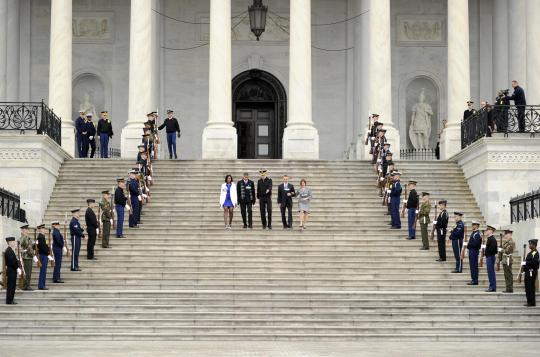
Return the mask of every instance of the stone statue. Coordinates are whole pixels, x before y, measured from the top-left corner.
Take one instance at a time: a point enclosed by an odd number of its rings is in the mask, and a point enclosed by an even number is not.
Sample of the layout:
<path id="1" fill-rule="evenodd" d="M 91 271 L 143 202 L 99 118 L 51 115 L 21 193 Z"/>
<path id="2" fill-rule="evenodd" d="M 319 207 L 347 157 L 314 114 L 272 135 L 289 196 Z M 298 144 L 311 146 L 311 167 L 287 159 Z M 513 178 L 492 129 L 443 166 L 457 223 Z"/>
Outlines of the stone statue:
<path id="1" fill-rule="evenodd" d="M 86 91 L 84 94 L 84 98 L 82 102 L 81 103 L 79 111 L 83 111 L 87 114 L 91 114 L 94 116 L 96 115 L 96 111 L 95 107 L 90 101 L 90 93 Z"/>
<path id="2" fill-rule="evenodd" d="M 433 116 L 433 111 L 431 106 L 427 103 L 425 103 L 425 90 L 423 87 L 419 96 L 419 102 L 413 106 L 412 111 L 411 124 L 409 128 L 409 135 L 411 142 L 415 149 L 425 149 L 429 148 L 429 142 L 431 134 L 431 116 Z"/>

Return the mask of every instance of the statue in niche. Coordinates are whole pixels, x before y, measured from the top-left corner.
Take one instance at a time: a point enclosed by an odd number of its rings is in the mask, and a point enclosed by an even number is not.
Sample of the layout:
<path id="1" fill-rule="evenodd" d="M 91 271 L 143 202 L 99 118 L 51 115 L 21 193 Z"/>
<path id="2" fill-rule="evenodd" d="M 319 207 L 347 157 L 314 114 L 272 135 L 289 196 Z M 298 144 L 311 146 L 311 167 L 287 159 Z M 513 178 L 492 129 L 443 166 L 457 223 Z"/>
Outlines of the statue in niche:
<path id="1" fill-rule="evenodd" d="M 81 103 L 79 111 L 83 111 L 87 114 L 91 114 L 94 116 L 96 115 L 96 111 L 95 107 L 90 101 L 90 94 L 87 90 L 84 94 L 84 98 L 82 102 Z"/>
<path id="2" fill-rule="evenodd" d="M 425 89 L 422 87 L 419 97 L 419 102 L 413 106 L 412 111 L 411 124 L 409 128 L 409 134 L 411 142 L 415 149 L 425 149 L 429 148 L 429 142 L 431 134 L 431 118 L 434 114 L 431 105 L 425 102 Z"/>

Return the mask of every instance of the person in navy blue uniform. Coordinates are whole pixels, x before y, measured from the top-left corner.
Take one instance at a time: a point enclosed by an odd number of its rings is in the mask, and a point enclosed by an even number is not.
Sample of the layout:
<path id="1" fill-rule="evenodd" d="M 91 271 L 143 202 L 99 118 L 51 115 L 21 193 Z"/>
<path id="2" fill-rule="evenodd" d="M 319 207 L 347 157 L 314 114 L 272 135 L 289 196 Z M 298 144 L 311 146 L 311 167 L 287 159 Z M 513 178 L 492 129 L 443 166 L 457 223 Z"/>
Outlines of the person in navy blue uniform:
<path id="1" fill-rule="evenodd" d="M 97 130 L 97 135 L 100 139 L 100 158 L 108 158 L 108 151 L 109 151 L 108 147 L 110 138 L 112 138 L 113 134 L 112 124 L 108 116 L 108 111 L 102 111 L 100 120 L 98 121 Z"/>
<path id="2" fill-rule="evenodd" d="M 479 272 L 478 268 L 479 254 L 482 244 L 482 238 L 479 230 L 480 224 L 478 221 L 472 221 L 472 229 L 473 231 L 470 235 L 468 242 L 464 243 L 468 251 L 471 280 L 467 285 L 478 285 L 478 280 Z"/>
<path id="3" fill-rule="evenodd" d="M 486 266 L 489 282 L 489 286 L 486 292 L 496 292 L 496 278 L 495 267 L 496 259 L 498 252 L 497 240 L 494 235 L 494 233 L 496 230 L 493 226 L 487 225 L 485 234 L 487 237 L 485 248 Z"/>
<path id="4" fill-rule="evenodd" d="M 40 224 L 42 225 L 37 226 L 39 233 L 37 236 L 37 245 L 38 255 L 41 265 L 39 273 L 38 284 L 38 290 L 49 290 L 46 287 L 46 280 L 47 268 L 49 260 L 48 255 L 49 257 L 49 248 L 47 244 L 45 235 L 46 231 L 45 224 Z"/>
<path id="5" fill-rule="evenodd" d="M 283 175 L 283 182 L 278 187 L 277 203 L 278 203 L 280 207 L 283 229 L 292 229 L 293 220 L 292 213 L 293 199 L 296 195 L 296 193 L 293 185 L 289 183 L 289 179 L 287 175 Z M 287 210 L 287 218 L 285 214 Z"/>
<path id="6" fill-rule="evenodd" d="M 87 204 L 88 206 L 86 210 L 85 215 L 86 230 L 88 234 L 87 247 L 87 260 L 96 260 L 94 252 L 94 248 L 96 241 L 97 235 L 97 231 L 99 227 L 98 221 L 95 213 L 93 209 L 95 205 L 95 199 L 87 199 Z"/>
<path id="7" fill-rule="evenodd" d="M 162 124 L 158 127 L 159 131 L 166 127 L 167 141 L 169 154 L 169 158 L 172 159 L 174 153 L 174 158 L 177 159 L 176 142 L 176 137 L 180 138 L 181 133 L 178 121 L 177 119 L 173 117 L 174 111 L 169 109 L 167 112 L 167 117 Z"/>
<path id="8" fill-rule="evenodd" d="M 456 225 L 452 230 L 449 237 L 450 241 L 451 239 L 454 256 L 456 262 L 455 269 L 450 272 L 452 273 L 462 273 L 462 269 L 461 250 L 463 243 L 465 231 L 465 227 L 463 221 L 462 222 L 463 213 L 459 212 L 454 212 L 454 217 Z"/>
<path id="9" fill-rule="evenodd" d="M 409 195 L 407 199 L 404 203 L 407 209 L 408 227 L 408 239 L 416 239 L 416 231 L 414 227 L 414 223 L 416 219 L 416 212 L 419 207 L 419 196 L 416 190 L 417 181 L 410 180 L 408 184 Z"/>
<path id="10" fill-rule="evenodd" d="M 55 265 L 53 271 L 53 278 L 52 276 L 53 283 L 64 283 L 60 276 L 61 272 L 62 256 L 64 245 L 64 238 L 60 231 L 60 225 L 59 221 L 55 221 L 51 223 L 52 229 L 52 252 L 54 257 Z"/>
<path id="11" fill-rule="evenodd" d="M 530 239 L 529 242 L 529 247 L 530 251 L 526 257 L 525 262 L 522 262 L 523 266 L 524 278 L 524 282 L 527 302 L 524 306 L 531 307 L 536 306 L 535 291 L 535 284 L 537 280 L 539 265 L 539 254 L 537 250 L 538 239 Z"/>
<path id="12" fill-rule="evenodd" d="M 122 178 L 117 178 L 117 187 L 114 194 L 114 201 L 116 212 L 117 217 L 116 228 L 116 238 L 124 238 L 123 231 L 123 227 L 125 210 L 127 202 L 127 198 L 125 194 L 125 180 Z"/>
<path id="13" fill-rule="evenodd" d="M 81 240 L 85 238 L 84 230 L 81 226 L 79 221 L 80 213 L 80 209 L 78 208 L 71 211 L 72 215 L 72 218 L 69 225 L 70 231 L 70 237 L 72 249 L 71 264 L 71 271 L 82 271 L 79 267 L 79 256 L 81 245 Z"/>
<path id="14" fill-rule="evenodd" d="M 87 158 L 89 149 L 91 149 L 90 158 L 93 158 L 95 153 L 96 147 L 96 143 L 95 139 L 96 133 L 96 129 L 94 124 L 92 120 L 92 113 L 88 113 L 86 116 L 86 120 L 83 126 L 83 130 L 82 134 L 83 144 L 82 151 L 83 157 Z"/>
<path id="15" fill-rule="evenodd" d="M 21 264 L 18 259 L 15 250 L 16 245 L 14 237 L 6 237 L 5 239 L 8 245 L 4 253 L 4 263 L 6 266 L 6 304 L 17 304 L 14 300 L 15 295 L 18 270 Z"/>
<path id="16" fill-rule="evenodd" d="M 128 173 L 130 177 L 128 181 L 128 190 L 130 198 L 131 208 L 129 218 L 129 228 L 138 228 L 139 206 L 139 197 L 140 193 L 139 188 L 139 183 L 136 177 L 136 170 L 132 170 Z"/>
<path id="17" fill-rule="evenodd" d="M 525 112 L 526 100 L 525 93 L 523 89 L 516 80 L 512 80 L 512 86 L 514 90 L 513 94 L 506 99 L 513 100 L 517 108 L 519 132 L 525 132 Z"/>
<path id="18" fill-rule="evenodd" d="M 433 223 L 435 226 L 436 230 L 438 247 L 439 259 L 436 260 L 440 262 L 446 261 L 446 240 L 447 228 L 449 217 L 448 213 L 446 209 L 447 201 L 445 200 L 441 200 L 438 202 L 439 208 L 439 215 Z"/>
<path id="19" fill-rule="evenodd" d="M 85 113 L 84 111 L 80 111 L 78 116 L 75 120 L 76 142 L 78 157 L 83 157 L 83 136 L 82 138 L 83 127 L 85 123 L 85 121 L 84 117 Z"/>
<path id="20" fill-rule="evenodd" d="M 391 229 L 401 229 L 401 222 L 399 208 L 400 210 L 400 201 L 402 190 L 400 179 L 401 173 L 397 171 L 392 174 L 393 179 L 393 183 L 389 193 L 390 199 L 391 223 Z"/>

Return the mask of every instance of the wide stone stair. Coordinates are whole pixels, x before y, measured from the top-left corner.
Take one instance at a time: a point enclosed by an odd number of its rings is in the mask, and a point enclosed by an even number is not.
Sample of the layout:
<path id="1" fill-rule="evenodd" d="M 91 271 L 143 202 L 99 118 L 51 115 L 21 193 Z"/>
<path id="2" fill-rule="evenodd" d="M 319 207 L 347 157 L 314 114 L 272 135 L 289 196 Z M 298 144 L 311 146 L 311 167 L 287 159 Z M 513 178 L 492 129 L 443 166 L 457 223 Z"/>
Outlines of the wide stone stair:
<path id="1" fill-rule="evenodd" d="M 49 291 L 17 292 L 18 306 L 0 306 L 0 327 L 11 327 L 0 332 L 0 338 L 95 340 L 185 340 L 199 339 L 318 340 L 324 339 L 343 340 L 383 339 L 404 340 L 466 340 L 471 335 L 494 340 L 536 340 L 540 331 L 539 310 L 523 308 L 523 288 L 518 286 L 514 295 L 482 292 L 488 284 L 485 268 L 481 270 L 480 287 L 467 286 L 469 275 L 467 258 L 463 274 L 452 274 L 451 246 L 447 246 L 448 262 L 438 263 L 435 243 L 430 251 L 419 251 L 420 241 L 408 241 L 405 219 L 402 230 L 391 230 L 377 191 L 371 165 L 365 162 L 289 161 L 160 161 L 155 163 L 155 184 L 151 189 L 151 202 L 144 207 L 140 229 L 126 229 L 127 238 L 111 238 L 113 249 L 96 248 L 97 261 L 86 261 L 84 247 L 81 253 L 81 272 L 70 272 L 67 260 L 63 264 L 63 284 L 50 284 L 51 267 L 48 276 Z M 72 207 L 84 207 L 86 198 L 99 198 L 101 190 L 114 187 L 116 177 L 125 175 L 133 161 L 115 160 L 76 160 L 64 162 L 43 222 L 63 218 Z M 238 180 L 246 170 L 255 182 L 261 167 L 267 168 L 274 183 L 273 230 L 261 230 L 258 203 L 254 207 L 254 230 L 243 230 L 240 213 L 236 209 L 232 231 L 225 231 L 219 205 L 219 188 L 228 172 Z M 399 162 L 398 167 L 403 173 L 403 183 L 412 178 L 418 181 L 418 191 L 430 191 L 433 200 L 447 199 L 449 211 L 462 210 L 469 227 L 472 219 L 483 219 L 459 167 L 453 162 Z M 279 207 L 275 202 L 278 184 L 285 172 L 296 187 L 301 178 L 306 178 L 315 195 L 307 231 L 281 229 Z M 498 291 L 504 290 L 502 271 L 498 275 Z"/>

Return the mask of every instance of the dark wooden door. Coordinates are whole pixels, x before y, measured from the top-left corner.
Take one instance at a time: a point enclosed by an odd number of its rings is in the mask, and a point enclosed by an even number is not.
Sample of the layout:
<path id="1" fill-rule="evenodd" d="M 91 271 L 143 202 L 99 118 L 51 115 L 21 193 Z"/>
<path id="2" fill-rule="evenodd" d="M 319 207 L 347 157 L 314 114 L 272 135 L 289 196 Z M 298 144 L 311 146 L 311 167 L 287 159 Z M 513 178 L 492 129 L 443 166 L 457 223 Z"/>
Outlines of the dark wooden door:
<path id="1" fill-rule="evenodd" d="M 237 108 L 236 117 L 236 125 L 238 136 L 238 158 L 243 159 L 271 159 L 276 157 L 275 137 L 276 133 L 275 122 L 275 109 L 263 106 L 262 105 L 252 105 Z"/>

